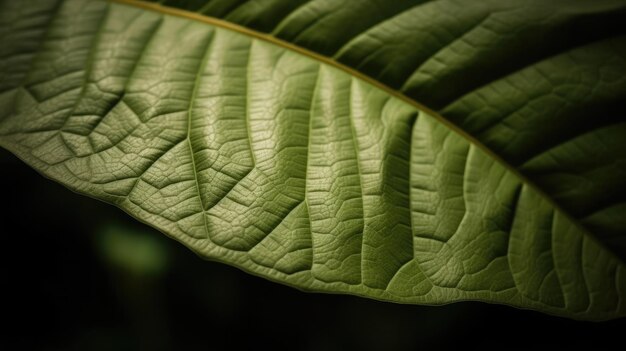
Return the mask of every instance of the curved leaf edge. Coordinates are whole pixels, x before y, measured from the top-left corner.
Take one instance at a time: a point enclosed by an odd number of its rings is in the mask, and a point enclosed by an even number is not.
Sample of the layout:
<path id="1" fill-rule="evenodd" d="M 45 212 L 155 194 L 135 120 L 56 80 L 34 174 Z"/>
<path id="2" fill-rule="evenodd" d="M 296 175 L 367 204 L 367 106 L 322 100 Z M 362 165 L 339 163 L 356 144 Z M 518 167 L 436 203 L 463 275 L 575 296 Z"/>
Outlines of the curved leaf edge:
<path id="1" fill-rule="evenodd" d="M 478 291 L 464 291 L 460 293 L 458 289 L 441 287 L 432 285 L 427 293 L 408 297 L 390 293 L 388 290 L 373 288 L 362 284 L 352 285 L 341 282 L 328 283 L 318 280 L 306 271 L 288 274 L 257 264 L 243 251 L 235 251 L 209 243 L 200 239 L 178 236 L 158 225 L 142 218 L 147 212 L 137 207 L 133 208 L 121 203 L 97 197 L 102 194 L 92 185 L 77 179 L 72 183 L 58 182 L 54 173 L 49 171 L 46 164 L 31 155 L 30 151 L 15 144 L 0 139 L 0 146 L 10 152 L 45 178 L 62 186 L 75 193 L 116 207 L 140 222 L 162 233 L 167 237 L 183 245 L 203 260 L 225 264 L 251 275 L 290 287 L 306 293 L 341 294 L 385 302 L 410 305 L 439 306 L 468 301 L 506 305 L 518 309 L 584 321 L 601 322 L 626 317 L 626 306 L 621 303 L 617 311 L 609 311 L 605 313 L 573 313 L 569 310 L 555 307 L 523 297 L 513 288 L 498 292 L 482 290 Z M 622 269 L 619 281 L 626 285 L 626 272 Z M 208 245 L 198 245 L 203 242 Z"/>
<path id="2" fill-rule="evenodd" d="M 172 234 L 163 226 L 159 227 L 159 223 L 150 223 L 142 218 L 142 209 L 133 208 L 109 199 L 88 183 L 75 179 L 71 183 L 61 182 L 59 183 L 76 193 L 107 203 L 113 204 L 136 219 L 160 231 L 170 238 L 182 243 L 202 258 L 227 264 L 251 274 L 307 292 L 349 294 L 389 302 L 409 304 L 441 305 L 463 301 L 477 301 L 489 303 L 499 303 L 525 310 L 538 310 L 552 315 L 583 320 L 603 321 L 626 315 L 626 306 L 620 304 L 618 310 L 594 314 L 576 313 L 563 309 L 550 306 L 524 297 L 511 289 L 498 292 L 488 291 L 465 291 L 461 293 L 457 289 L 432 286 L 427 293 L 408 297 L 395 295 L 386 290 L 373 288 L 362 284 L 352 285 L 340 282 L 326 283 L 316 279 L 305 271 L 289 274 L 283 273 L 255 263 L 243 252 L 239 252 L 216 246 L 210 247 L 198 245 L 203 241 L 189 237 L 183 238 Z M 362 80 L 415 107 L 422 113 L 434 118 L 493 158 L 509 171 L 517 176 L 522 183 L 531 188 L 545 199 L 558 211 L 579 227 L 594 244 L 604 248 L 603 244 L 592 235 L 540 189 L 522 174 L 477 140 L 437 113 L 399 92 L 363 74 L 326 57 L 267 35 L 221 20 L 159 5 L 130 0 L 110 0 L 108 1 L 146 9 L 169 15 L 196 20 L 220 27 L 240 32 L 305 55 L 346 72 L 356 78 Z M 46 164 L 31 155 L 29 151 L 17 144 L 0 140 L 0 146 L 8 150 L 45 177 L 52 180 L 58 179 L 54 172 L 49 170 Z M 626 282 L 626 276 L 623 269 L 618 272 L 620 282 Z M 622 264 L 619 268 L 623 267 L 623 262 L 609 250 L 606 250 L 614 259 Z M 619 290 L 623 284 L 617 284 Z M 207 256 L 209 252 L 212 257 Z"/>

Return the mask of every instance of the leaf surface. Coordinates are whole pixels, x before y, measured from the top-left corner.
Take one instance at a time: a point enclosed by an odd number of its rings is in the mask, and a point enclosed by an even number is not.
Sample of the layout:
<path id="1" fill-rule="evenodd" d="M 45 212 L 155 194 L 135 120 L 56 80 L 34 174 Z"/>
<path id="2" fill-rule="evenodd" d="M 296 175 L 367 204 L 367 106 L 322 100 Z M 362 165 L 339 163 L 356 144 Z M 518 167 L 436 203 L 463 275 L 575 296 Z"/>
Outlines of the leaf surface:
<path id="1" fill-rule="evenodd" d="M 520 1 L 487 2 L 458 11 L 463 2 L 399 2 L 387 8 L 381 3 L 323 1 L 299 2 L 272 1 L 269 7 L 250 0 L 231 10 L 225 1 L 171 3 L 271 33 L 274 37 L 192 13 L 150 5 L 68 0 L 25 4 L 2 1 L 0 71 L 0 144 L 42 173 L 72 189 L 115 205 L 180 241 L 205 258 L 222 261 L 267 278 L 307 290 L 353 294 L 397 302 L 437 304 L 469 299 L 496 302 L 582 319 L 606 319 L 625 315 L 626 272 L 620 259 L 624 246 L 624 210 L 626 126 L 621 109 L 626 91 L 626 39 L 613 24 L 623 17 L 624 2 L 567 2 L 524 7 Z M 589 33 L 572 40 L 549 45 L 582 22 Z M 521 56 L 525 42 L 542 35 L 548 38 L 515 61 L 506 58 Z M 422 101 L 439 110 L 434 112 L 415 101 Z M 348 18 L 353 25 L 342 31 Z"/>

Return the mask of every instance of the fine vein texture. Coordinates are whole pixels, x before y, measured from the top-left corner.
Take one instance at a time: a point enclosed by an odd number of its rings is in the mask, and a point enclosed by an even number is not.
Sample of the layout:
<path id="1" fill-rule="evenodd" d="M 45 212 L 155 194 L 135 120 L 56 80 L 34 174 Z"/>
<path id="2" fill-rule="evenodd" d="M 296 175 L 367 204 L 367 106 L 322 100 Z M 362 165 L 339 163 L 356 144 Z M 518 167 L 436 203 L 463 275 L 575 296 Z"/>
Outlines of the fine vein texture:
<path id="1" fill-rule="evenodd" d="M 270 34 L 275 37 L 334 59 L 435 110 L 476 139 L 537 185 L 573 217 L 622 258 L 626 259 L 626 168 L 622 150 L 626 149 L 625 124 L 626 74 L 626 0 L 585 1 L 581 0 L 488 0 L 484 1 L 442 0 L 435 1 L 419 0 L 356 0 L 352 1 L 320 0 L 301 1 L 285 0 L 260 1 L 256 0 L 163 0 L 163 4 L 219 18 Z"/>
<path id="2" fill-rule="evenodd" d="M 483 144 L 478 144 L 417 105 L 328 62 L 263 39 L 162 8 L 84 0 L 0 2 L 0 144 L 49 177 L 77 191 L 114 204 L 187 245 L 198 254 L 301 289 L 353 294 L 397 302 L 438 304 L 468 299 L 502 303 L 580 319 L 603 320 L 626 315 L 626 271 L 617 255 L 623 255 L 626 188 L 626 125 L 622 111 L 626 84 L 626 38 L 614 24 L 624 17 L 624 1 L 560 1 L 554 5 L 517 1 L 486 2 L 465 8 L 462 1 L 400 1 L 390 6 L 374 1 L 252 1 L 228 2 L 222 1 L 170 2 L 174 5 L 250 26 L 333 58 L 410 97 L 424 101 Z M 520 43 L 544 34 L 558 38 L 581 22 L 591 33 L 566 42 L 542 42 L 522 56 Z M 354 19 L 349 30 L 340 30 L 347 19 Z M 524 59 L 507 61 L 507 55 L 521 55 Z"/>

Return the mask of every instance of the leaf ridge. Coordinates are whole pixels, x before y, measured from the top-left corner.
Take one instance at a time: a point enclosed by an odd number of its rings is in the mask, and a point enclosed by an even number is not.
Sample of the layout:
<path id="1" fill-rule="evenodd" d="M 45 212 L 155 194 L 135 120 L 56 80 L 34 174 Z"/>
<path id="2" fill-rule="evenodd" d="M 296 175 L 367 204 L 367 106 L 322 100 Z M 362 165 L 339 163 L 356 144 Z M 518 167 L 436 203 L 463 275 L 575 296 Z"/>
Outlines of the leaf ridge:
<path id="1" fill-rule="evenodd" d="M 93 40 L 90 46 L 89 52 L 86 59 L 86 67 L 83 74 L 84 77 L 80 87 L 81 90 L 78 96 L 68 113 L 63 124 L 59 129 L 59 133 L 72 132 L 65 130 L 68 121 L 73 115 L 76 109 L 83 100 L 84 99 L 85 91 L 90 80 L 90 76 L 93 68 L 94 59 L 101 39 L 104 28 L 110 12 L 110 6 L 105 6 L 104 13 L 100 17 L 97 30 Z M 69 149 L 75 152 L 72 148 Z"/>
<path id="2" fill-rule="evenodd" d="M 198 170 L 195 158 L 195 154 L 193 144 L 191 139 L 193 108 L 205 67 L 208 62 L 208 55 L 210 55 L 211 46 L 214 40 L 215 32 L 214 29 L 208 37 L 204 47 L 203 55 L 199 62 L 192 92 L 189 104 L 187 123 L 187 133 L 186 140 L 188 144 L 191 160 L 191 164 L 201 210 L 201 214 L 203 218 L 204 226 L 206 233 L 206 238 L 210 239 L 210 233 L 205 212 L 206 210 L 200 188 L 198 177 Z"/>
<path id="3" fill-rule="evenodd" d="M 362 185 L 363 183 L 363 179 L 361 167 L 361 163 L 359 154 L 361 149 L 359 148 L 356 129 L 354 125 L 354 117 L 352 112 L 353 108 L 352 105 L 353 103 L 352 98 L 353 86 L 354 82 L 352 77 L 350 77 L 349 89 L 348 90 L 349 94 L 347 100 L 349 101 L 348 108 L 349 112 L 348 117 L 350 124 L 350 134 L 355 152 L 356 158 L 357 171 L 359 182 L 359 189 L 361 198 L 365 197 L 364 196 Z M 365 245 L 364 235 L 365 231 L 365 211 L 363 205 L 360 212 L 364 222 L 362 227 L 361 236 L 360 266 L 361 276 L 361 284 L 363 283 L 364 267 L 363 265 L 364 255 L 363 245 Z"/>

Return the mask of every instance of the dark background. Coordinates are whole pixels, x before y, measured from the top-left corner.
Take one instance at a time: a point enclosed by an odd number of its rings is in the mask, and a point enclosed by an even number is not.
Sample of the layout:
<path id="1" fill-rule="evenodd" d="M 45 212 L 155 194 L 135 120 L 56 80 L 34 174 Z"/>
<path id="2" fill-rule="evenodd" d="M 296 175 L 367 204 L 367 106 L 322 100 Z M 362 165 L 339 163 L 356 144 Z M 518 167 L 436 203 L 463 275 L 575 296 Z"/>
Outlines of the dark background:
<path id="1" fill-rule="evenodd" d="M 203 350 L 242 349 L 339 350 L 406 350 L 480 347 L 484 349 L 525 348 L 542 345 L 605 348 L 619 344 L 626 329 L 626 319 L 600 323 L 580 322 L 504 306 L 473 302 L 466 302 L 436 307 L 392 304 L 350 296 L 306 293 L 250 275 L 227 265 L 205 261 L 178 243 L 133 219 L 117 208 L 74 193 L 42 176 L 5 151 L 0 150 L 0 181 L 3 186 L 3 202 L 1 240 L 2 295 L 0 349 L 77 350 Z"/>

